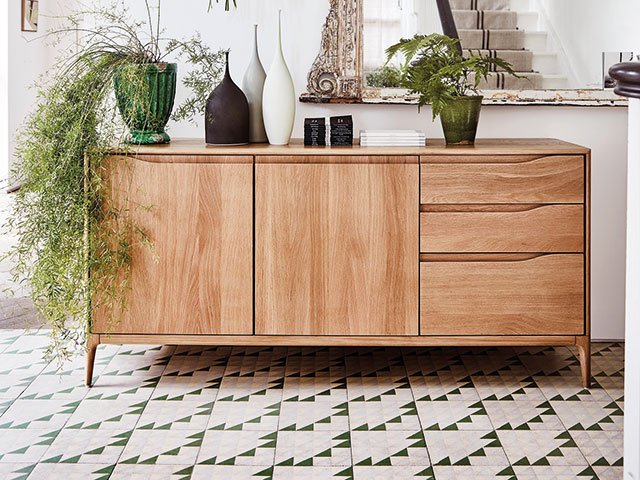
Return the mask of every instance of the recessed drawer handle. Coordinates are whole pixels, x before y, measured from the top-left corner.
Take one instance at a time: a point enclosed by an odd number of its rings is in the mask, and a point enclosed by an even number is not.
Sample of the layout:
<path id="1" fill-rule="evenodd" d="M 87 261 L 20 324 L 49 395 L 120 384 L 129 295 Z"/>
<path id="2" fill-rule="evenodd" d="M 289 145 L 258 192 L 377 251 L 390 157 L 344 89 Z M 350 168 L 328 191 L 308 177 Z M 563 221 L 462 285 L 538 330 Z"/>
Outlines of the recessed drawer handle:
<path id="1" fill-rule="evenodd" d="M 423 262 L 505 262 L 522 262 L 529 261 L 552 254 L 541 253 L 541 254 L 536 253 L 530 254 L 529 253 L 517 254 L 492 253 L 488 254 L 477 253 L 469 254 L 420 254 L 420 261 Z"/>
<path id="2" fill-rule="evenodd" d="M 514 213 L 527 212 L 552 205 L 553 204 L 460 204 L 456 205 L 442 204 L 420 205 L 420 213 L 471 213 L 475 212 L 480 213 Z"/>

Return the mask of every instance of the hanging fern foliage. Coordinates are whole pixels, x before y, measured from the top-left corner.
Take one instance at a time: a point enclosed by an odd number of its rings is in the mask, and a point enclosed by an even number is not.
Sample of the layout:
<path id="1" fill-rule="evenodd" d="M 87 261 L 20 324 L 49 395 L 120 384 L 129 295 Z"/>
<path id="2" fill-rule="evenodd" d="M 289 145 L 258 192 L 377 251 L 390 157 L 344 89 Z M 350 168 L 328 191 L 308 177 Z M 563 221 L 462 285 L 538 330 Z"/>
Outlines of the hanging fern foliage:
<path id="1" fill-rule="evenodd" d="M 466 57 L 459 52 L 458 47 L 460 40 L 439 34 L 417 35 L 410 39 L 403 39 L 386 50 L 388 64 L 399 53 L 405 58 L 401 68 L 404 75 L 400 85 L 419 95 L 418 100 L 419 108 L 431 103 L 434 120 L 446 107 L 448 102 L 455 97 L 471 95 L 478 95 L 480 82 L 487 79 L 489 74 L 497 68 L 512 76 L 519 77 L 514 71 L 510 63 L 500 58 L 493 58 L 478 51 L 474 54 L 471 50 Z"/>

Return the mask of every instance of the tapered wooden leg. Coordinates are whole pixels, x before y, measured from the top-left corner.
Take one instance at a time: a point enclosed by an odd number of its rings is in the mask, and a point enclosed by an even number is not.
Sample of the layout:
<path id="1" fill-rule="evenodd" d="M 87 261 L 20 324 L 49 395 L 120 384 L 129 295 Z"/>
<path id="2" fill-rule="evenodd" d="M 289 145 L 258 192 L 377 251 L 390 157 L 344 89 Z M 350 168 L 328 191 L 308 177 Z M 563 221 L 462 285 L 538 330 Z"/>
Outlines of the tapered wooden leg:
<path id="1" fill-rule="evenodd" d="M 590 340 L 590 336 L 586 335 L 587 336 L 576 336 L 576 346 L 578 347 L 581 367 L 582 379 L 583 385 L 585 388 L 589 388 L 591 383 L 591 357 Z"/>
<path id="2" fill-rule="evenodd" d="M 96 352 L 99 344 L 99 336 L 93 335 L 89 337 L 88 343 L 86 373 L 86 387 L 92 387 L 92 381 L 94 366 Z"/>

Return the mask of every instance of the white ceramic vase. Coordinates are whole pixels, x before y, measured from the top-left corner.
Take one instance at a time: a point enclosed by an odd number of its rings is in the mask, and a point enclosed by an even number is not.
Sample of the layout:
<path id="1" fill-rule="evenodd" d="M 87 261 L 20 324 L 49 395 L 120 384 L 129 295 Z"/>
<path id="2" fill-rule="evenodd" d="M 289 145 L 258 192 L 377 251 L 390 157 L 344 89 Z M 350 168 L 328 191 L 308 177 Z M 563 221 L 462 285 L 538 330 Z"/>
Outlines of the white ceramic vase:
<path id="1" fill-rule="evenodd" d="M 296 104 L 294 84 L 283 55 L 282 46 L 281 21 L 281 9 L 278 20 L 278 43 L 272 64 L 266 78 L 263 94 L 263 114 L 264 124 L 269 143 L 276 145 L 285 145 L 289 143 L 294 124 Z"/>
<path id="2" fill-rule="evenodd" d="M 250 120 L 249 141 L 252 143 L 263 143 L 267 141 L 267 137 L 264 124 L 262 107 L 264 86 L 265 84 L 266 74 L 259 57 L 257 36 L 258 34 L 258 24 L 254 25 L 254 50 L 250 62 L 243 78 L 242 88 L 248 100 L 250 115 Z"/>

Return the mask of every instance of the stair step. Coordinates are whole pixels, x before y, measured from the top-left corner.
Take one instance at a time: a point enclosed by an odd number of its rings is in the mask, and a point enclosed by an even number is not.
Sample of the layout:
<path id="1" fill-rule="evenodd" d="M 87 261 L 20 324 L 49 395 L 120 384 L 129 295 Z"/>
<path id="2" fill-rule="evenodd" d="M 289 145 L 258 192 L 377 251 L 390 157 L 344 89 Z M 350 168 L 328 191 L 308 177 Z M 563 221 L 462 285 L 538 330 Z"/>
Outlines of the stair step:
<path id="1" fill-rule="evenodd" d="M 493 30 L 498 29 L 516 29 L 518 26 L 518 17 L 515 12 L 494 10 L 454 10 L 453 13 L 455 23 L 458 29 L 489 29 Z"/>
<path id="2" fill-rule="evenodd" d="M 489 73 L 487 80 L 483 79 L 480 81 L 479 88 L 483 90 L 521 90 L 538 89 L 542 88 L 543 82 L 543 77 L 541 74 L 533 72 L 520 72 L 521 78 L 514 77 L 503 73 Z M 470 79 L 473 80 L 473 74 Z"/>
<path id="3" fill-rule="evenodd" d="M 535 52 L 542 51 L 547 51 L 547 46 L 548 42 L 547 33 L 542 31 L 525 31 L 524 36 L 523 47 L 527 49 L 531 50 Z"/>
<path id="4" fill-rule="evenodd" d="M 452 10 L 509 10 L 510 4 L 510 0 L 450 0 L 450 3 Z"/>
<path id="5" fill-rule="evenodd" d="M 482 55 L 494 57 L 499 57 L 511 63 L 513 70 L 521 72 L 530 72 L 537 69 L 533 67 L 533 60 L 534 56 L 532 52 L 527 50 L 486 50 L 479 50 Z M 464 55 L 467 56 L 471 53 L 465 50 Z"/>
<path id="6" fill-rule="evenodd" d="M 458 32 L 463 49 L 484 49 L 507 50 L 518 50 L 525 47 L 525 32 L 521 30 L 481 30 L 459 29 Z"/>
<path id="7" fill-rule="evenodd" d="M 565 76 L 561 75 L 543 75 L 541 87 L 539 88 L 546 89 L 565 89 L 569 88 L 569 84 L 568 80 Z"/>
<path id="8" fill-rule="evenodd" d="M 546 75 L 559 73 L 558 68 L 558 57 L 556 53 L 550 52 L 535 52 L 532 59 L 532 69 Z"/>
<path id="9" fill-rule="evenodd" d="M 510 10 L 520 12 L 526 12 L 532 10 L 530 0 L 511 0 L 509 4 Z"/>
<path id="10" fill-rule="evenodd" d="M 522 30 L 528 31 L 534 31 L 538 30 L 539 22 L 539 17 L 537 12 L 512 12 L 516 13 L 517 19 L 517 27 Z"/>

